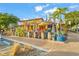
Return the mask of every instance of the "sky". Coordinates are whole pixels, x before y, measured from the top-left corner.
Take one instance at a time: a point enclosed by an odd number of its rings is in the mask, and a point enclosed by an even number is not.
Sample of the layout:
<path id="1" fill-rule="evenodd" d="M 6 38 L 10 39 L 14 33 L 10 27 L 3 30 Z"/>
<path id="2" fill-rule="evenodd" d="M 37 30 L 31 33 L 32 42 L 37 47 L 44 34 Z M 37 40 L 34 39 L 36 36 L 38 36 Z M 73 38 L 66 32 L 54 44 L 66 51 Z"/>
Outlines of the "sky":
<path id="1" fill-rule="evenodd" d="M 40 18 L 44 18 L 45 19 L 47 14 L 52 13 L 58 8 L 68 7 L 67 8 L 69 9 L 68 12 L 72 11 L 79 10 L 79 4 L 77 3 L 0 3 L 0 12 L 12 14 L 20 18 L 21 19 L 27 19 Z"/>

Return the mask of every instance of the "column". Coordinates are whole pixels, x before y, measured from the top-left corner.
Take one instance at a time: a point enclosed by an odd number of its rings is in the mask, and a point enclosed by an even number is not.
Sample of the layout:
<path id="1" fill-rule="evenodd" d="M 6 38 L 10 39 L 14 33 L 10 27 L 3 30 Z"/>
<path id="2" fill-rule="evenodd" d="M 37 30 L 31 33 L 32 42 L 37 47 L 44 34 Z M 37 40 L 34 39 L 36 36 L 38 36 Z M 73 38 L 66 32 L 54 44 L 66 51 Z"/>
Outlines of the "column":
<path id="1" fill-rule="evenodd" d="M 30 32 L 28 32 L 27 35 L 28 39 L 30 35 Z"/>
<path id="2" fill-rule="evenodd" d="M 48 32 L 48 40 L 51 40 L 52 36 L 51 37 L 51 32 Z"/>
<path id="3" fill-rule="evenodd" d="M 36 33 L 34 31 L 34 39 L 36 37 Z"/>
<path id="4" fill-rule="evenodd" d="M 41 32 L 41 39 L 44 39 L 44 32 Z"/>

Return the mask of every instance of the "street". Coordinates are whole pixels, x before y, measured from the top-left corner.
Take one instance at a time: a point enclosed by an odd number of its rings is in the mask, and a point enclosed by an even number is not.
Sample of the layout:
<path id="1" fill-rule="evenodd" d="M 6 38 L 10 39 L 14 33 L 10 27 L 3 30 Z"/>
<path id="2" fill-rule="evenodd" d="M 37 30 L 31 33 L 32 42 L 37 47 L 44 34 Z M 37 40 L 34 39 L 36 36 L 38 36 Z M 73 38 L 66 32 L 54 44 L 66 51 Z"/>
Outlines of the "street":
<path id="1" fill-rule="evenodd" d="M 79 34 L 77 33 L 72 32 L 68 32 L 68 40 L 65 42 L 78 42 L 79 40 Z"/>

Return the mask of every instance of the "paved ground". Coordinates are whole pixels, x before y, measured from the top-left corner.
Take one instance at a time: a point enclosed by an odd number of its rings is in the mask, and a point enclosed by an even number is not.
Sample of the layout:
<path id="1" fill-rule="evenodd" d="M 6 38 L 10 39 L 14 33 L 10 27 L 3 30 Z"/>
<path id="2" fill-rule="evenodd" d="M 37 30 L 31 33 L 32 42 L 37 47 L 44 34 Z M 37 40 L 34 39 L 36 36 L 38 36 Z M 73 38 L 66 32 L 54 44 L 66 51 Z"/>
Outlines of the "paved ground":
<path id="1" fill-rule="evenodd" d="M 79 40 L 79 34 L 78 33 L 68 32 L 68 38 L 69 40 L 67 41 L 72 42 L 78 42 Z"/>
<path id="2" fill-rule="evenodd" d="M 9 36 L 11 37 L 4 37 L 7 38 L 9 40 L 20 43 L 27 45 L 29 45 L 33 47 L 34 48 L 38 48 L 36 49 L 42 50 L 48 52 L 50 48 L 50 46 L 48 47 L 45 46 L 50 42 L 48 40 L 36 39 L 32 38 L 34 39 L 30 38 L 22 37 L 13 37 Z"/>
<path id="3" fill-rule="evenodd" d="M 46 55 L 53 56 L 51 55 L 56 56 L 79 56 L 79 34 L 70 32 L 68 32 L 68 41 L 67 39 L 64 45 L 56 44 L 53 45 L 55 46 L 50 49 L 53 50 Z M 52 46 L 52 45 L 51 44 L 51 46 Z"/>
<path id="4" fill-rule="evenodd" d="M 56 42 L 52 40 L 53 41 L 49 40 L 45 40 L 35 39 L 29 39 L 31 38 L 27 39 L 26 37 L 20 37 L 22 38 L 18 37 L 9 37 L 7 38 L 13 39 L 17 41 L 25 43 L 29 43 L 30 44 L 34 46 L 32 47 L 37 47 L 39 49 L 43 48 L 44 49 L 49 52 L 45 55 L 54 56 L 52 55 L 57 56 L 63 56 L 63 55 L 67 56 L 71 56 L 76 55 L 74 56 L 79 56 L 79 38 L 78 34 L 70 32 L 68 34 L 68 41 L 67 39 L 65 43 L 60 43 L 62 42 L 58 43 L 60 42 Z"/>

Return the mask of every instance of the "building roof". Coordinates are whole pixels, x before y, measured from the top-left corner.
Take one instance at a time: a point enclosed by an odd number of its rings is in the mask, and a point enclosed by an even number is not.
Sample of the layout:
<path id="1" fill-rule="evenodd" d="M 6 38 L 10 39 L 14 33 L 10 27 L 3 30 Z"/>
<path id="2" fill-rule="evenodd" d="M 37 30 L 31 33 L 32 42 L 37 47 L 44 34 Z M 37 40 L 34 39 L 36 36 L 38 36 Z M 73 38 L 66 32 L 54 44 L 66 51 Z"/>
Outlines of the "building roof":
<path id="1" fill-rule="evenodd" d="M 22 20 L 20 20 L 20 22 L 29 21 L 41 20 L 44 21 L 44 19 L 42 18 L 34 18 L 34 19 Z"/>
<path id="2" fill-rule="evenodd" d="M 23 25 L 23 23 L 32 24 L 38 24 L 44 21 L 43 18 L 37 18 L 33 19 L 25 20 L 20 20 L 19 23 Z"/>

